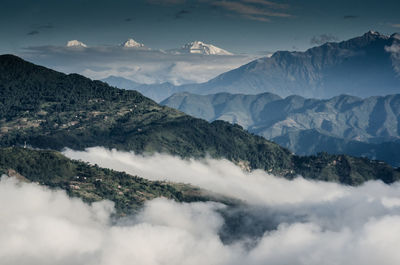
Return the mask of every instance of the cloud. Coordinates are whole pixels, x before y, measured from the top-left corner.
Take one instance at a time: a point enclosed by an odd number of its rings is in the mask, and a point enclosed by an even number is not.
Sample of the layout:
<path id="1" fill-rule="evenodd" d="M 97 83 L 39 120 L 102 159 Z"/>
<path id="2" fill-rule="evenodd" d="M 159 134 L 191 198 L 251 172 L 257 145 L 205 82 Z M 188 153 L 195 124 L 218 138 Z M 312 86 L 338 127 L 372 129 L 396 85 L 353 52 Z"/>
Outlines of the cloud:
<path id="1" fill-rule="evenodd" d="M 385 51 L 389 52 L 393 54 L 397 54 L 400 53 L 400 43 L 394 43 L 390 46 L 386 46 L 385 49 Z"/>
<path id="2" fill-rule="evenodd" d="M 243 2 L 248 3 L 259 4 L 265 6 L 266 6 L 277 9 L 285 9 L 289 8 L 289 5 L 287 4 L 276 3 L 274 2 L 263 0 L 243 0 Z"/>
<path id="3" fill-rule="evenodd" d="M 28 31 L 27 35 L 32 35 L 30 36 L 35 35 L 36 35 L 40 33 L 38 30 L 34 30 L 29 32 Z"/>
<path id="4" fill-rule="evenodd" d="M 202 161 L 194 160 L 183 160 L 179 158 L 163 154 L 158 154 L 148 157 L 126 152 L 121 152 L 98 147 L 94 148 L 90 148 L 85 151 L 74 151 L 70 149 L 66 149 L 63 153 L 68 157 L 89 162 L 104 167 L 126 172 L 130 174 L 142 176 L 152 180 L 166 180 L 174 182 L 180 182 L 193 184 L 214 192 L 237 198 L 255 204 L 265 205 L 279 203 L 296 203 L 311 202 L 323 200 L 329 201 L 334 198 L 342 196 L 347 192 L 345 189 L 339 191 L 337 184 L 325 182 L 318 183 L 307 181 L 301 178 L 291 181 L 284 179 L 279 179 L 267 174 L 261 170 L 257 170 L 250 173 L 245 173 L 238 167 L 228 160 L 219 160 L 207 159 Z"/>
<path id="5" fill-rule="evenodd" d="M 400 28 L 400 24 L 391 24 L 392 27 L 396 28 Z"/>
<path id="6" fill-rule="evenodd" d="M 37 28 L 38 29 L 53 29 L 54 27 L 51 23 L 47 23 L 47 24 L 38 25 Z"/>
<path id="7" fill-rule="evenodd" d="M 183 4 L 187 1 L 185 0 L 146 0 L 148 3 L 153 4 L 170 5 L 176 5 Z"/>
<path id="8" fill-rule="evenodd" d="M 354 15 L 344 15 L 343 18 L 346 19 L 351 19 L 349 20 L 354 19 L 360 18 L 358 16 Z"/>
<path id="9" fill-rule="evenodd" d="M 184 17 L 185 15 L 190 14 L 190 11 L 183 9 L 181 10 L 175 14 L 175 19 L 180 19 Z"/>
<path id="10" fill-rule="evenodd" d="M 311 44 L 316 45 L 321 45 L 328 42 L 334 42 L 339 40 L 339 38 L 330 34 L 320 34 L 322 35 L 314 36 L 312 37 L 310 41 Z"/>
<path id="11" fill-rule="evenodd" d="M 391 54 L 392 64 L 394 68 L 398 75 L 400 75 L 400 35 L 398 34 L 391 36 L 396 39 L 391 46 L 385 46 L 385 51 L 390 53 Z"/>
<path id="12" fill-rule="evenodd" d="M 142 212 L 132 220 L 133 224 L 121 223 L 112 225 L 111 219 L 112 209 L 112 204 L 106 201 L 95 203 L 90 206 L 77 199 L 71 199 L 62 191 L 51 191 L 35 184 L 27 184 L 17 183 L 15 179 L 3 178 L 0 183 L 0 208 L 2 212 L 0 219 L 0 258 L 3 265 L 32 264 L 90 265 L 129 264 L 187 264 L 226 264 L 231 256 L 230 249 L 222 244 L 216 232 L 224 222 L 216 211 L 224 206 L 213 203 L 180 204 L 164 199 L 158 199 L 148 203 Z"/>
<path id="13" fill-rule="evenodd" d="M 156 50 L 134 49 L 124 49 L 121 47 L 90 47 L 83 49 L 67 49 L 66 47 L 50 46 L 44 46 L 40 47 L 31 47 L 26 49 L 23 54 L 20 54 L 23 58 L 38 64 L 66 73 L 79 73 L 93 79 L 102 79 L 111 75 L 120 76 L 141 83 L 149 84 L 158 83 L 169 82 L 177 85 L 189 83 L 198 83 L 207 81 L 222 73 L 238 67 L 255 59 L 255 56 L 240 55 L 232 56 L 205 56 L 189 54 L 184 54 L 178 55 Z"/>
<path id="14" fill-rule="evenodd" d="M 124 152 L 111 151 L 100 148 L 92 148 L 85 152 L 65 151 L 67 155 L 130 172 L 134 171 L 149 179 L 163 179 L 196 183 L 203 187 L 211 187 L 208 182 L 214 183 L 215 190 L 247 200 L 248 205 L 233 208 L 212 202 L 180 203 L 161 198 L 147 202 L 139 215 L 114 220 L 112 202 L 104 201 L 88 205 L 77 199 L 68 198 L 65 192 L 50 190 L 35 184 L 19 183 L 14 179 L 3 178 L 0 182 L 0 258 L 3 264 L 10 265 L 19 264 L 104 265 L 113 264 L 117 265 L 134 264 L 148 265 L 177 264 L 247 265 L 278 264 L 309 265 L 334 264 L 370 265 L 374 264 L 397 265 L 400 261 L 397 247 L 400 242 L 400 183 L 395 183 L 390 186 L 378 181 L 369 182 L 359 187 L 350 187 L 332 183 L 317 182 L 300 179 L 292 181 L 272 176 L 260 171 L 246 173 L 228 161 L 207 159 L 200 161 L 184 160 L 164 155 L 140 156 Z M 234 240 L 225 240 L 230 233 Z"/>
<path id="15" fill-rule="evenodd" d="M 224 1 L 218 1 L 212 2 L 212 5 L 216 6 L 237 14 L 244 18 L 254 20 L 265 22 L 270 21 L 271 17 L 275 17 L 288 18 L 293 16 L 286 12 L 277 11 L 277 9 L 284 9 L 288 8 L 288 5 L 280 4 L 268 1 L 262 0 L 254 0 L 232 1 L 228 1 L 222 0 Z"/>

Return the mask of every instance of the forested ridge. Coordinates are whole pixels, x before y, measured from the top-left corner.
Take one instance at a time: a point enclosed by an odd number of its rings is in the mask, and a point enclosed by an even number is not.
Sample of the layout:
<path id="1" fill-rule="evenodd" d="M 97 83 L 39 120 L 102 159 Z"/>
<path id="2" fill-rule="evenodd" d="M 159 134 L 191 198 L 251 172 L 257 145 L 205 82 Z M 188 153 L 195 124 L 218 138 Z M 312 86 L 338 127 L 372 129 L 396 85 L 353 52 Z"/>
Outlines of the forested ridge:
<path id="1" fill-rule="evenodd" d="M 67 75 L 32 64 L 12 55 L 1 55 L 0 60 L 0 97 L 2 101 L 0 112 L 0 145 L 4 147 L 29 145 L 33 147 L 60 150 L 65 147 L 81 150 L 93 146 L 101 146 L 144 153 L 162 152 L 185 157 L 204 157 L 208 155 L 215 158 L 225 158 L 251 169 L 259 168 L 275 174 L 291 178 L 300 174 L 307 178 L 320 179 L 355 185 L 370 179 L 381 179 L 386 182 L 392 182 L 400 178 L 400 172 L 384 163 L 346 156 L 322 154 L 306 157 L 297 156 L 276 144 L 246 131 L 242 127 L 221 121 L 209 123 L 204 120 L 194 118 L 174 109 L 162 106 L 134 91 L 127 91 L 109 86 L 99 81 L 93 81 L 76 74 Z"/>

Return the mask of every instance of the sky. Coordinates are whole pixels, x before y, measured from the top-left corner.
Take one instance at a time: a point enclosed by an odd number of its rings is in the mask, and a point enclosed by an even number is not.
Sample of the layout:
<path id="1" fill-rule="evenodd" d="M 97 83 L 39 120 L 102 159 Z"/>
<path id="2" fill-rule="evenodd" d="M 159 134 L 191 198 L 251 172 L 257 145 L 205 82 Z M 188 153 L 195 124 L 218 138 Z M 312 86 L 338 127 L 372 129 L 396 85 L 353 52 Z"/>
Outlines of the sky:
<path id="1" fill-rule="evenodd" d="M 293 0 L 272 1 L 260 0 L 221 0 L 217 1 L 205 0 L 88 0 L 2 0 L 0 12 L 0 53 L 20 53 L 27 47 L 51 45 L 65 45 L 68 40 L 77 39 L 91 46 L 118 45 L 130 37 L 151 48 L 158 49 L 170 49 L 179 47 L 188 42 L 199 40 L 210 43 L 235 53 L 260 54 L 278 50 L 303 50 L 326 41 L 338 41 L 361 35 L 369 30 L 373 30 L 388 34 L 400 31 L 400 1 L 394 0 L 377 1 L 373 0 L 338 0 L 334 1 L 316 0 L 297 1 Z"/>

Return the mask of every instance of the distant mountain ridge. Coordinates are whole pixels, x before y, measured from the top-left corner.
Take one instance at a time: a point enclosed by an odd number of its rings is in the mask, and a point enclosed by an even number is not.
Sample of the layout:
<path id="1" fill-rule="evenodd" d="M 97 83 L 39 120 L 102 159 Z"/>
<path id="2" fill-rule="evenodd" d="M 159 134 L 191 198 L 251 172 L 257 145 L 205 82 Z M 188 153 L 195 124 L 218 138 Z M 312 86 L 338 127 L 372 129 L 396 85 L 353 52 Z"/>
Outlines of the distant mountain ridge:
<path id="1" fill-rule="evenodd" d="M 277 51 L 270 57 L 260 58 L 240 67 L 222 74 L 204 83 L 175 86 L 165 90 L 162 86 L 152 85 L 151 90 L 158 97 L 153 99 L 159 101 L 179 92 L 188 92 L 201 95 L 214 94 L 222 92 L 248 94 L 273 93 L 283 97 L 295 95 L 311 98 L 329 98 L 343 94 L 366 97 L 400 93 L 400 35 L 396 33 L 388 36 L 376 32 L 370 31 L 359 37 L 336 43 L 326 43 L 320 46 L 309 49 L 304 52 Z M 147 91 L 142 91 L 145 95 Z"/>
<path id="2" fill-rule="evenodd" d="M 211 121 L 218 120 L 223 120 L 239 124 L 251 132 L 261 135 L 282 145 L 300 154 L 310 154 L 322 151 L 327 151 L 333 153 L 345 153 L 355 155 L 363 155 L 372 158 L 385 159 L 393 164 L 400 165 L 400 148 L 397 155 L 393 156 L 393 152 L 383 158 L 382 143 L 388 148 L 388 142 L 392 142 L 394 146 L 399 146 L 400 140 L 400 94 L 381 97 L 371 97 L 363 99 L 353 96 L 343 95 L 324 100 L 308 99 L 298 96 L 291 96 L 282 98 L 275 94 L 267 93 L 256 95 L 231 94 L 225 93 L 206 95 L 196 95 L 188 93 L 178 93 L 160 103 L 180 110 L 190 115 Z M 350 150 L 349 145 L 354 146 Z"/>
<path id="3" fill-rule="evenodd" d="M 115 76 L 110 76 L 100 81 L 105 82 L 111 86 L 129 90 L 135 90 L 139 92 L 145 96 L 150 98 L 158 102 L 164 99 L 168 95 L 173 94 L 178 91 L 178 87 L 168 82 L 163 83 L 159 84 L 142 84 L 126 78 Z"/>

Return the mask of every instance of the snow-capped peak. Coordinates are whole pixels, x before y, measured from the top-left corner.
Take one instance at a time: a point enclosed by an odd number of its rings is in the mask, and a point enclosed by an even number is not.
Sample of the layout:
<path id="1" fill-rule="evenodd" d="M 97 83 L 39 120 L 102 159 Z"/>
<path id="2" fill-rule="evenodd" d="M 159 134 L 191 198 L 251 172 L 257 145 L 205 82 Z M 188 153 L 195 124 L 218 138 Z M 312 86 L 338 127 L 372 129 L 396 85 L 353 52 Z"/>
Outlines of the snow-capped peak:
<path id="1" fill-rule="evenodd" d="M 121 45 L 126 48 L 139 48 L 144 47 L 144 44 L 137 42 L 133 39 L 129 39 Z"/>
<path id="2" fill-rule="evenodd" d="M 81 42 L 77 40 L 72 40 L 68 41 L 66 46 L 69 47 L 76 47 L 87 48 L 87 45 L 82 42 Z"/>
<path id="3" fill-rule="evenodd" d="M 193 54 L 214 55 L 233 55 L 233 54 L 225 50 L 210 44 L 207 44 L 203 42 L 199 41 L 195 41 L 184 45 L 180 50 L 182 52 Z"/>

